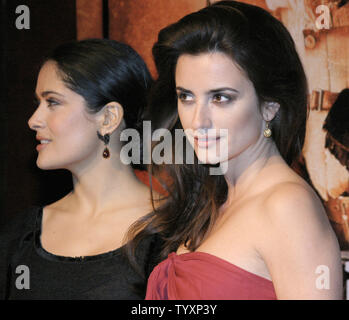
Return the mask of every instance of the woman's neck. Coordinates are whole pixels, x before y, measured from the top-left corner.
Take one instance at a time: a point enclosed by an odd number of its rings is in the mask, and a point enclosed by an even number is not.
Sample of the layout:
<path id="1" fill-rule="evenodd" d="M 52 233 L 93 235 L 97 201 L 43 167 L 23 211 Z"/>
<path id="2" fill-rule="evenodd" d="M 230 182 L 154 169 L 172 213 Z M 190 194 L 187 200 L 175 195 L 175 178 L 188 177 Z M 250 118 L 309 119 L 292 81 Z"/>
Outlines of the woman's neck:
<path id="1" fill-rule="evenodd" d="M 284 163 L 274 142 L 270 141 L 266 141 L 258 145 L 254 146 L 242 153 L 238 156 L 228 161 L 228 169 L 225 175 L 225 179 L 228 186 L 228 195 L 226 205 L 232 203 L 250 196 L 255 192 L 258 192 L 259 188 L 262 187 L 259 183 L 265 181 L 263 177 L 267 168 L 277 163 Z"/>
<path id="2" fill-rule="evenodd" d="M 87 170 L 83 169 L 72 171 L 73 181 L 73 190 L 65 199 L 69 205 L 70 210 L 75 210 L 79 212 L 85 212 L 89 215 L 98 215 L 104 212 L 114 211 L 120 209 L 132 206 L 143 206 L 150 201 L 148 196 L 149 192 L 147 186 L 138 180 L 131 166 L 122 164 L 119 159 L 110 159 L 103 159 Z"/>

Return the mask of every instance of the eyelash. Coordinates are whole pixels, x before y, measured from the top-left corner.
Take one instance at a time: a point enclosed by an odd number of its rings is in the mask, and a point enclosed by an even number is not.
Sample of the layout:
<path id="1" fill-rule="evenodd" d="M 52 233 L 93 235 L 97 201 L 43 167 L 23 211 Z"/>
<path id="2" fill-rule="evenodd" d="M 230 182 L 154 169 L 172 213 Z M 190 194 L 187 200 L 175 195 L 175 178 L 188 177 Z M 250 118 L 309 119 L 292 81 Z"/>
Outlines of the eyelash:
<path id="1" fill-rule="evenodd" d="M 47 102 L 47 106 L 48 108 L 52 108 L 57 105 L 59 104 L 59 102 L 53 99 L 49 98 L 45 100 Z M 34 100 L 35 106 L 36 104 L 38 108 L 39 107 L 41 102 L 39 100 L 35 99 Z"/>
<path id="2" fill-rule="evenodd" d="M 225 104 L 229 103 L 234 99 L 230 96 L 225 94 L 216 94 L 213 96 L 213 100 L 214 102 L 215 98 L 220 97 L 226 99 L 225 101 L 216 101 L 216 103 L 221 104 Z"/>
<path id="3" fill-rule="evenodd" d="M 212 96 L 212 100 L 214 103 L 221 104 L 227 104 L 231 103 L 234 99 L 235 98 L 231 96 L 226 94 L 221 93 L 217 93 Z M 178 100 L 185 104 L 189 104 L 193 102 L 193 100 L 187 100 L 183 97 L 190 97 L 190 95 L 186 93 L 179 93 L 178 95 L 177 93 Z M 222 98 L 226 100 L 224 101 L 216 101 L 217 97 L 221 97 Z"/>
<path id="4" fill-rule="evenodd" d="M 51 99 L 47 99 L 46 102 L 49 104 L 47 105 L 50 109 L 51 108 L 59 104 L 56 100 Z"/>
<path id="5" fill-rule="evenodd" d="M 184 103 L 188 104 L 192 102 L 194 100 L 189 100 L 189 101 L 184 98 L 184 96 L 187 97 L 191 96 L 190 95 L 186 93 L 179 93 L 178 95 L 177 93 L 178 100 L 179 100 L 183 103 Z"/>

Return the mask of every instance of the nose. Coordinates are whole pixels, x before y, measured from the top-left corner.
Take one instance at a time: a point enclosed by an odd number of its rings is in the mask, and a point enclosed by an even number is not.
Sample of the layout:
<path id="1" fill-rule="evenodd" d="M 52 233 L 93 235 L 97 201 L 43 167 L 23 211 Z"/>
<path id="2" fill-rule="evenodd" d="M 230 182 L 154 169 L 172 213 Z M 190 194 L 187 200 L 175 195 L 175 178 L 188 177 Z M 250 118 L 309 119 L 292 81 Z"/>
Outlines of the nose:
<path id="1" fill-rule="evenodd" d="M 195 130 L 203 129 L 207 129 L 211 128 L 212 124 L 209 107 L 204 103 L 199 101 L 195 107 L 195 109 L 192 121 L 192 129 Z"/>
<path id="2" fill-rule="evenodd" d="M 30 129 L 35 130 L 39 129 L 44 127 L 45 125 L 44 121 L 43 116 L 40 111 L 40 106 L 39 106 L 32 115 L 29 119 L 28 121 L 28 125 Z"/>

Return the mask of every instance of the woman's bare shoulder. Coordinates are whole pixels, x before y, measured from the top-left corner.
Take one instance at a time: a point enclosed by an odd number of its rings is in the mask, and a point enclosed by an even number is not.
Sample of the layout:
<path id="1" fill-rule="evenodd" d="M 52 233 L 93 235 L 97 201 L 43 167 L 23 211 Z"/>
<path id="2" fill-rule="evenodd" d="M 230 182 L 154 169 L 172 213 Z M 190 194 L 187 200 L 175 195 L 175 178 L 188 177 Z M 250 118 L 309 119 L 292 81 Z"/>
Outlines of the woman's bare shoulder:
<path id="1" fill-rule="evenodd" d="M 312 220 L 317 220 L 320 222 L 328 222 L 327 216 L 321 201 L 314 190 L 305 182 L 300 179 L 298 180 L 284 181 L 277 184 L 271 188 L 269 190 L 265 196 L 263 203 L 263 209 L 265 209 L 266 217 L 267 219 L 276 220 L 281 220 L 286 219 L 288 223 L 294 221 L 309 222 Z"/>
<path id="2" fill-rule="evenodd" d="M 264 191 L 260 201 L 258 203 L 256 225 L 256 241 L 259 253 L 264 253 L 274 249 L 277 243 L 282 245 L 285 239 L 295 246 L 301 246 L 304 248 L 306 243 L 320 244 L 327 241 L 336 244 L 336 239 L 325 210 L 320 199 L 314 190 L 304 181 L 298 178 L 280 181 Z"/>
<path id="3" fill-rule="evenodd" d="M 337 239 L 321 202 L 314 190 L 304 182 L 295 181 L 278 184 L 270 191 L 263 204 L 263 217 L 262 228 L 264 235 L 260 233 L 263 238 L 258 249 L 270 272 L 279 298 L 292 298 L 336 299 L 340 297 L 341 277 L 340 272 L 340 251 Z M 320 291 L 315 285 L 317 268 L 324 265 L 328 268 L 332 284 L 331 290 Z M 302 283 L 302 287 L 295 286 L 296 283 Z M 293 278 L 288 278 L 291 273 Z"/>

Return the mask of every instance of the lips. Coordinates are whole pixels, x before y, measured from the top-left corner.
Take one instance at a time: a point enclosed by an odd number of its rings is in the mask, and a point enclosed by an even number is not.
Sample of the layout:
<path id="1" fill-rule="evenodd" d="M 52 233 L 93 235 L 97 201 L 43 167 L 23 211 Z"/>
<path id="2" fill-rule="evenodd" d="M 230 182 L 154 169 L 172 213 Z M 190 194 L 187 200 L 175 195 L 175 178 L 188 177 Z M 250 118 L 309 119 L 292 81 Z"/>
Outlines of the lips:
<path id="1" fill-rule="evenodd" d="M 220 137 L 216 137 L 198 136 L 194 136 L 194 140 L 197 146 L 205 148 L 210 147 L 214 145 L 219 141 Z"/>
<path id="2" fill-rule="evenodd" d="M 52 140 L 50 139 L 45 138 L 47 137 L 37 136 L 36 139 L 40 141 L 40 145 L 39 143 L 36 147 L 36 150 L 39 151 L 46 147 Z"/>
<path id="3" fill-rule="evenodd" d="M 37 135 L 39 136 L 36 136 L 36 139 L 42 141 L 43 140 L 50 141 L 52 140 L 46 137 L 42 136 Z"/>

